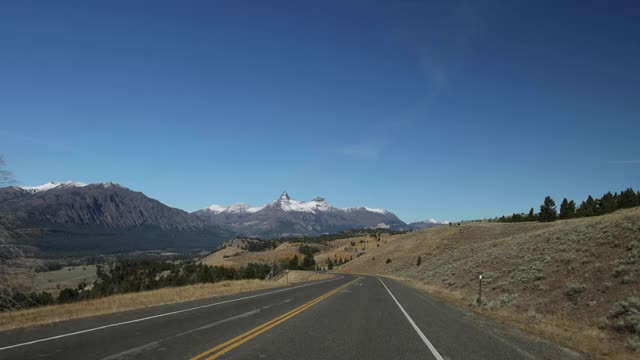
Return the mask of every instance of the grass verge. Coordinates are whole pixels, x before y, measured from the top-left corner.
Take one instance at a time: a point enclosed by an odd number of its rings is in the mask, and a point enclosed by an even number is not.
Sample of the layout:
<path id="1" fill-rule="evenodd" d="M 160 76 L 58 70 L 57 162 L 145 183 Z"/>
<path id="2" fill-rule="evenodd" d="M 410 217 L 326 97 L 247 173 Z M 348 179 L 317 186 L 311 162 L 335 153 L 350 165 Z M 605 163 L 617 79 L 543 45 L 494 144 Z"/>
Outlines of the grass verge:
<path id="1" fill-rule="evenodd" d="M 201 284 L 178 287 L 165 288 L 156 290 L 115 295 L 97 299 L 68 304 L 54 305 L 11 312 L 0 312 L 0 331 L 54 323 L 56 322 L 132 310 L 146 308 L 160 305 L 177 303 L 205 298 L 229 295 L 284 286 L 287 282 L 286 276 L 281 276 L 272 280 L 240 280 Z M 290 271 L 288 278 L 289 284 L 325 279 L 333 275 L 302 271 Z"/>
<path id="2" fill-rule="evenodd" d="M 520 312 L 512 308 L 494 308 L 490 309 L 486 307 L 473 305 L 477 298 L 462 294 L 462 292 L 424 284 L 417 280 L 389 275 L 385 276 L 396 280 L 433 296 L 448 303 L 477 313 L 506 325 L 512 326 L 529 334 L 552 341 L 568 348 L 593 355 L 597 359 L 604 359 L 627 360 L 638 359 L 637 354 L 630 353 L 620 346 L 620 339 L 615 339 L 607 332 L 597 328 L 589 326 L 566 317 L 548 314 L 542 315 L 532 311 L 525 313 Z"/>

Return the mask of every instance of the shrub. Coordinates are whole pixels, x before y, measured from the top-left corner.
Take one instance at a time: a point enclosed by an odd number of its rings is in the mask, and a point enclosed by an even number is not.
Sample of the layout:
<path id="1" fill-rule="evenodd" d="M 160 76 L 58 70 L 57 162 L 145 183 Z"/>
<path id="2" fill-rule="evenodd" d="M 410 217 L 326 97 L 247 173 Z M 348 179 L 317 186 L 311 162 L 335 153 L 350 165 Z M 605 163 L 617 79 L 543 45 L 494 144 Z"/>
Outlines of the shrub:
<path id="1" fill-rule="evenodd" d="M 393 261 L 389 258 L 386 259 L 386 264 L 388 264 L 392 262 Z"/>
<path id="2" fill-rule="evenodd" d="M 621 265 L 616 266 L 613 271 L 613 276 L 616 277 L 624 276 L 629 274 L 630 270 L 627 266 L 621 264 Z"/>
<path id="3" fill-rule="evenodd" d="M 631 350 L 633 351 L 640 352 L 640 336 L 635 335 L 635 336 L 628 337 L 626 341 L 626 347 Z"/>
<path id="4" fill-rule="evenodd" d="M 610 310 L 606 318 L 606 325 L 612 329 L 619 332 L 640 335 L 640 298 L 636 297 L 629 297 L 614 304 Z"/>
<path id="5" fill-rule="evenodd" d="M 568 285 L 564 292 L 565 296 L 570 300 L 575 303 L 578 299 L 578 296 L 586 290 L 586 285 L 573 283 Z"/>
<path id="6" fill-rule="evenodd" d="M 77 289 L 65 288 L 60 293 L 58 297 L 58 303 L 67 303 L 76 301 L 80 299 L 80 294 L 78 290 Z"/>
<path id="7" fill-rule="evenodd" d="M 421 258 L 422 257 L 418 256 L 416 264 L 416 266 L 420 266 L 422 262 Z"/>

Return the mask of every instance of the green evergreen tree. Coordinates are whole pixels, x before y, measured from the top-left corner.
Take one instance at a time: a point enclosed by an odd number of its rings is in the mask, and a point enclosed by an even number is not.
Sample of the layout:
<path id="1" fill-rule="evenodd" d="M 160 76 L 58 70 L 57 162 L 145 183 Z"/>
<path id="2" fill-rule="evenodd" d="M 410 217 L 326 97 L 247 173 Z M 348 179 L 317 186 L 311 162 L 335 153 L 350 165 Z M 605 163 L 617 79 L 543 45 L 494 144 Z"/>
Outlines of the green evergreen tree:
<path id="1" fill-rule="evenodd" d="M 599 214 L 605 214 L 610 213 L 616 210 L 617 208 L 617 199 L 611 192 L 607 192 L 607 193 L 603 195 L 601 199 L 598 201 L 599 207 L 598 211 L 596 212 Z"/>
<path id="2" fill-rule="evenodd" d="M 569 201 L 565 198 L 564 198 L 560 206 L 560 210 L 559 217 L 561 219 L 570 219 L 574 217 L 575 217 L 575 202 L 571 201 Z"/>
<path id="3" fill-rule="evenodd" d="M 575 218 L 576 216 L 576 203 L 572 200 L 568 202 L 567 210 L 568 218 Z"/>
<path id="4" fill-rule="evenodd" d="M 549 196 L 544 198 L 544 203 L 541 205 L 539 215 L 539 220 L 543 222 L 551 222 L 556 220 L 557 216 L 556 206 L 554 200 Z"/>
<path id="5" fill-rule="evenodd" d="M 628 208 L 633 207 L 639 205 L 637 195 L 632 188 L 629 188 L 620 194 L 619 199 L 619 208 Z"/>
<path id="6" fill-rule="evenodd" d="M 578 216 L 582 217 L 586 217 L 593 216 L 595 212 L 595 201 L 591 195 L 589 195 L 586 201 L 583 201 L 577 211 Z"/>
<path id="7" fill-rule="evenodd" d="M 536 220 L 536 216 L 533 208 L 531 208 L 527 216 L 527 220 L 530 221 L 534 221 Z"/>
<path id="8" fill-rule="evenodd" d="M 421 257 L 422 256 L 418 256 L 416 264 L 416 266 L 420 266 L 422 262 Z"/>
<path id="9" fill-rule="evenodd" d="M 315 260 L 312 254 L 308 253 L 304 256 L 302 263 L 302 269 L 307 270 L 312 270 L 315 268 L 316 264 Z"/>
<path id="10" fill-rule="evenodd" d="M 296 270 L 299 269 L 299 259 L 297 255 L 294 255 L 293 258 L 291 258 L 288 265 L 288 269 L 292 270 Z"/>

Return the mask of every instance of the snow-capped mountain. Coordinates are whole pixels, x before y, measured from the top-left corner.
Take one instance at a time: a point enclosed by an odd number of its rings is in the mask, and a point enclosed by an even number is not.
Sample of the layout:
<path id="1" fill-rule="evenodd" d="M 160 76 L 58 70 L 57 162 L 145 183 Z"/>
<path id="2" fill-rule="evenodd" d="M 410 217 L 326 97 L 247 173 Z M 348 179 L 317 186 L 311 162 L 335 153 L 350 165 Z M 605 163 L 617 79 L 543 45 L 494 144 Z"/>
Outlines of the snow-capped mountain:
<path id="1" fill-rule="evenodd" d="M 34 233 L 33 237 L 27 234 L 24 238 L 32 246 L 44 251 L 69 251 L 90 253 L 165 248 L 200 248 L 211 247 L 231 236 L 229 232 L 206 224 L 202 219 L 185 211 L 169 207 L 143 194 L 114 183 L 85 184 L 74 182 L 55 183 L 51 182 L 40 186 L 15 186 L 0 188 L 0 222 L 11 219 L 11 229 L 23 233 L 29 231 Z"/>
<path id="2" fill-rule="evenodd" d="M 49 182 L 45 184 L 37 186 L 17 186 L 21 189 L 33 193 L 50 190 L 55 188 L 62 187 L 83 187 L 88 185 L 80 182 L 66 181 L 61 183 L 57 182 Z"/>
<path id="3" fill-rule="evenodd" d="M 441 225 L 447 224 L 450 222 L 448 221 L 442 221 L 442 222 L 432 218 L 427 220 L 415 222 L 408 224 L 408 227 L 412 229 L 417 230 L 436 226 Z"/>
<path id="4" fill-rule="evenodd" d="M 342 208 L 337 208 L 328 203 L 324 198 L 317 197 L 309 201 L 300 201 L 292 199 L 287 192 L 283 192 L 279 198 L 266 205 L 255 207 L 245 204 L 237 204 L 229 206 L 212 205 L 207 208 L 193 212 L 211 224 L 225 226 L 242 235 L 264 237 L 268 238 L 292 235 L 315 235 L 357 228 L 384 228 L 397 229 L 405 227 L 405 223 L 400 220 L 392 213 L 385 210 L 366 207 Z"/>
<path id="5" fill-rule="evenodd" d="M 218 214 L 225 212 L 228 213 L 255 213 L 269 206 L 275 206 L 284 211 L 291 212 L 302 212 L 317 213 L 325 211 L 359 211 L 363 210 L 383 214 L 388 214 L 389 212 L 383 209 L 379 209 L 366 207 L 344 208 L 345 209 L 336 208 L 331 205 L 323 198 L 317 197 L 309 201 L 298 201 L 290 198 L 287 192 L 283 192 L 278 200 L 266 205 L 255 207 L 242 203 L 235 204 L 228 206 L 218 205 L 214 204 L 205 209 L 199 211 L 207 210 L 213 213 Z"/>

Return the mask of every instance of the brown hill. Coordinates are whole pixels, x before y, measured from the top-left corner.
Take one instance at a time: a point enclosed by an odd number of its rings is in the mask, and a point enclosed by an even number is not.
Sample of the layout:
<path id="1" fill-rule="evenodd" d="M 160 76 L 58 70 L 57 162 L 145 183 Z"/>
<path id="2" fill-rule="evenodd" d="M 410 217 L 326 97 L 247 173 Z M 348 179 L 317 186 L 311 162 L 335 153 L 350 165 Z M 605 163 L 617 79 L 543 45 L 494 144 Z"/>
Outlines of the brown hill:
<path id="1" fill-rule="evenodd" d="M 634 208 L 603 216 L 559 221 L 552 223 L 466 223 L 459 226 L 444 226 L 391 237 L 387 242 L 349 263 L 353 272 L 390 275 L 406 279 L 414 285 L 445 299 L 522 327 L 534 333 L 548 337 L 574 348 L 603 357 L 630 358 L 633 351 L 640 351 L 640 208 Z M 476 306 L 479 274 L 483 275 L 483 306 Z M 422 263 L 417 266 L 418 256 Z"/>

